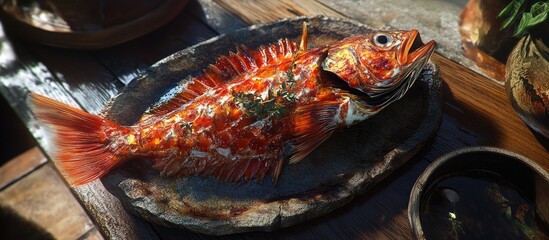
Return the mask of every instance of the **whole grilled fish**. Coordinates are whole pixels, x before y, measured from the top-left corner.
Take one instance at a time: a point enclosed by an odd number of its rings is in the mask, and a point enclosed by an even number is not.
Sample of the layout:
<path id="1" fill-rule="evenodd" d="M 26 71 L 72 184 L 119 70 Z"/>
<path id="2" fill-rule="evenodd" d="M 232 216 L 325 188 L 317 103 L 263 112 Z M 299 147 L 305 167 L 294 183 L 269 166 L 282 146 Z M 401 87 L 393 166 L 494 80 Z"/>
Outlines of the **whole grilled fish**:
<path id="1" fill-rule="evenodd" d="M 161 102 L 147 111 L 134 126 L 123 126 L 37 94 L 31 94 L 30 98 L 36 117 L 49 125 L 54 133 L 57 150 L 53 158 L 63 175 L 71 185 L 84 184 L 99 178 L 115 167 L 131 159 L 149 159 L 161 175 L 181 177 L 198 175 L 214 177 L 224 181 L 261 180 L 269 173 L 276 182 L 285 163 L 295 163 L 300 161 L 330 136 L 336 129 L 353 125 L 368 118 L 404 95 L 417 78 L 434 50 L 436 44 L 433 40 L 423 46 L 417 37 L 418 31 L 383 31 L 347 38 L 329 45 L 307 50 L 307 33 L 305 23 L 299 45 L 286 39 L 252 50 L 241 47 L 234 53 L 219 57 L 216 63 L 206 68 L 201 76 L 183 82 L 176 88 L 171 90 Z"/>

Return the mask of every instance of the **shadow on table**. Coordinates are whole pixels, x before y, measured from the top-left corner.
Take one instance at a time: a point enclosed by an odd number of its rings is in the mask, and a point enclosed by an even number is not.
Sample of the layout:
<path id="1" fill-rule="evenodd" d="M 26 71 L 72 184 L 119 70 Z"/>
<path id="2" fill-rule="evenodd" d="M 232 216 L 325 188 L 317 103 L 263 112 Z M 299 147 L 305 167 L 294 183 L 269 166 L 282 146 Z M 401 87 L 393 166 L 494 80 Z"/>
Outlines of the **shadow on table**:
<path id="1" fill-rule="evenodd" d="M 0 137 L 0 147 L 3 151 L 0 151 L 0 166 L 9 160 L 29 149 L 35 145 L 34 139 L 30 134 L 25 126 L 17 116 L 16 114 L 3 97 L 0 97 L 0 112 L 2 116 L 1 120 L 2 126 L 2 134 Z"/>
<path id="2" fill-rule="evenodd" d="M 0 205 L 0 239 L 45 239 L 43 240 L 52 239 L 56 239 L 50 233 L 36 224 L 28 220 L 21 216 L 15 211 L 8 207 Z"/>
<path id="3" fill-rule="evenodd" d="M 549 152 L 549 139 L 548 139 L 542 135 L 533 130 L 534 129 L 529 128 L 530 130 L 533 134 L 536 139 L 540 144 L 541 145 L 545 148 L 545 150 Z"/>

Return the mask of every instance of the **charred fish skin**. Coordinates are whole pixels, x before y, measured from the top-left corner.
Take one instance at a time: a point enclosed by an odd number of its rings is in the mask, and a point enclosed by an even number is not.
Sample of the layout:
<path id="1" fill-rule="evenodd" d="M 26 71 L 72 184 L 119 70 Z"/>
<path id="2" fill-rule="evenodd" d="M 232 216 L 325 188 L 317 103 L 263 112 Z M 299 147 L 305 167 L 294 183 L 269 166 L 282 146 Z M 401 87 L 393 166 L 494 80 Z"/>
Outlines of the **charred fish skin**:
<path id="1" fill-rule="evenodd" d="M 29 98 L 37 117 L 53 129 L 57 153 L 53 158 L 62 173 L 71 185 L 81 185 L 99 178 L 112 169 L 131 159 L 147 159 L 153 162 L 152 167 L 164 176 L 171 177 L 205 176 L 232 182 L 255 179 L 261 181 L 269 174 L 276 183 L 285 164 L 299 162 L 332 134 L 336 129 L 351 126 L 368 118 L 403 96 L 412 85 L 434 50 L 434 41 L 412 50 L 418 31 L 383 31 L 347 38 L 335 43 L 307 50 L 307 34 L 305 26 L 299 45 L 286 39 L 251 50 L 242 46 L 234 53 L 219 57 L 216 63 L 206 68 L 202 75 L 183 82 L 158 104 L 146 112 L 134 126 L 123 126 L 36 94 L 31 94 Z"/>

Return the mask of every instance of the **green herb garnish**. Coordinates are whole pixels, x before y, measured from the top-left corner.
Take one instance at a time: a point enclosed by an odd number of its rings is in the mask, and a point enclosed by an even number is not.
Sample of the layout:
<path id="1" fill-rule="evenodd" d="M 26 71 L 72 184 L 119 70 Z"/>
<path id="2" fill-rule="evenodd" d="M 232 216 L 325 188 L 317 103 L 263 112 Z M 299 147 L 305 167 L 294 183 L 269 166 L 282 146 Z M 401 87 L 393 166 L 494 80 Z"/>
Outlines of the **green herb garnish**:
<path id="1" fill-rule="evenodd" d="M 257 96 L 251 93 L 235 92 L 232 93 L 233 98 L 236 105 L 243 109 L 245 109 L 247 114 L 258 119 L 273 116 L 278 119 L 289 113 L 285 106 L 289 103 L 293 103 L 297 101 L 295 93 L 291 92 L 291 88 L 293 88 L 295 81 L 292 74 L 292 78 L 288 77 L 287 81 L 282 83 L 279 89 L 278 88 L 275 95 L 271 89 L 268 90 L 267 96 L 264 100 L 261 96 Z M 285 83 L 288 82 L 289 86 Z"/>
<path id="2" fill-rule="evenodd" d="M 192 132 L 192 127 L 193 123 L 192 122 L 188 122 L 186 123 L 180 123 L 180 128 L 184 131 L 188 132 Z"/>

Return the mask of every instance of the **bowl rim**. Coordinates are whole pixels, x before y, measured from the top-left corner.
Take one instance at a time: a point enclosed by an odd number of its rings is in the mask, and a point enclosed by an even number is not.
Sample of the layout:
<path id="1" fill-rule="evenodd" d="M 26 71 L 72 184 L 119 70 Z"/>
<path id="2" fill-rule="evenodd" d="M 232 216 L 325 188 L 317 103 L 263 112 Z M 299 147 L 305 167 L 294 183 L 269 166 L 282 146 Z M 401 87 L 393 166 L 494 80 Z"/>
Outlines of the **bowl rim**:
<path id="1" fill-rule="evenodd" d="M 524 164 L 545 180 L 549 182 L 549 172 L 543 169 L 541 166 L 531 159 L 517 153 L 504 149 L 495 147 L 483 146 L 477 146 L 473 147 L 467 147 L 456 150 L 441 156 L 436 159 L 423 171 L 414 184 L 410 194 L 408 206 L 408 220 L 413 232 L 417 239 L 426 239 L 424 232 L 421 225 L 420 212 L 421 195 L 424 193 L 425 188 L 430 186 L 426 183 L 435 171 L 453 159 L 460 157 L 462 155 L 473 153 L 486 153 L 503 155 L 515 159 Z"/>
<path id="2" fill-rule="evenodd" d="M 69 32 L 50 30 L 22 21 L 18 18 L 8 13 L 0 8 L 0 18 L 4 23 L 4 27 L 26 41 L 55 47 L 71 49 L 92 50 L 108 48 L 141 37 L 154 31 L 174 20 L 183 10 L 190 0 L 166 0 L 146 14 L 145 14 L 130 20 L 104 29 L 88 31 L 81 30 L 67 31 Z"/>

